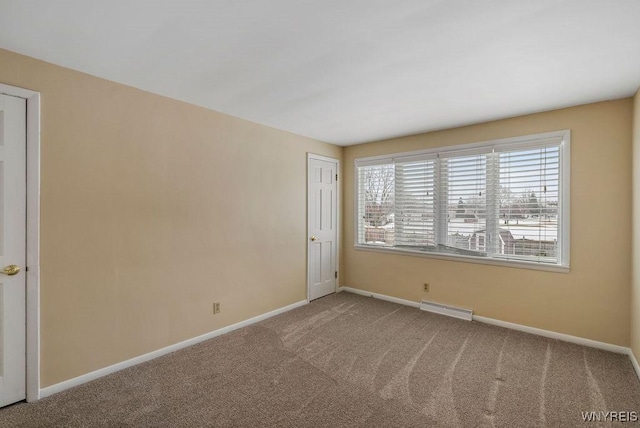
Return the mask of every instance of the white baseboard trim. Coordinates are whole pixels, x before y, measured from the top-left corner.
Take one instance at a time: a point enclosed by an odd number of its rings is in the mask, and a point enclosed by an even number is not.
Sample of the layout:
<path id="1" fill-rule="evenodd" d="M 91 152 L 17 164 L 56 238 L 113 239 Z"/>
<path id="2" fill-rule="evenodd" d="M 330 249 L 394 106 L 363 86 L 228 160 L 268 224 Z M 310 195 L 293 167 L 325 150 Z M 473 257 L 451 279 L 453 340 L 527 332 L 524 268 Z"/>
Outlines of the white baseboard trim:
<path id="1" fill-rule="evenodd" d="M 628 354 L 634 369 L 639 379 L 640 379 L 640 366 L 632 350 L 629 347 L 629 352 Z"/>
<path id="2" fill-rule="evenodd" d="M 338 292 L 344 291 L 365 296 L 400 304 L 417 308 L 420 308 L 420 303 L 381 294 L 376 293 L 354 288 L 348 287 L 339 287 Z"/>
<path id="3" fill-rule="evenodd" d="M 631 349 L 626 347 L 611 344 L 561 333 L 541 329 L 504 321 L 476 315 L 474 314 L 472 319 L 475 321 L 541 336 L 590 347 L 627 355 L 632 356 Z M 376 293 L 369 292 L 364 290 L 347 287 L 340 287 L 339 291 L 345 291 L 409 306 L 419 308 L 420 303 Z M 640 379 L 640 366 L 635 369 Z M 637 362 L 634 362 L 635 366 L 637 366 Z"/>
<path id="4" fill-rule="evenodd" d="M 484 323 L 523 332 L 549 338 L 603 350 L 621 354 L 630 354 L 630 348 L 589 339 L 556 332 L 532 327 L 524 325 L 503 321 L 481 316 L 473 315 L 473 320 Z"/>
<path id="5" fill-rule="evenodd" d="M 99 378 L 104 376 L 153 359 L 184 348 L 216 337 L 289 311 L 307 304 L 308 300 L 303 300 L 249 319 L 219 329 L 151 352 L 125 361 L 120 362 L 62 382 L 40 389 L 39 398 L 44 398 L 54 394 Z"/>

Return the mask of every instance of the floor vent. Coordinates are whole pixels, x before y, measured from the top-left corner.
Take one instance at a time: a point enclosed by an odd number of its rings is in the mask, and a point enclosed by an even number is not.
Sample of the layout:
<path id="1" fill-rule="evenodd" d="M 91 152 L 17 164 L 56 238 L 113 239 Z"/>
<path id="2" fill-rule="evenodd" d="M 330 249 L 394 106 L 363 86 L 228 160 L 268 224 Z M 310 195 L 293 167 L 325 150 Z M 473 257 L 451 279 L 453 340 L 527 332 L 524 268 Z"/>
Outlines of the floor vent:
<path id="1" fill-rule="evenodd" d="M 470 321 L 472 320 L 473 312 L 472 310 L 450 306 L 423 300 L 420 305 L 420 309 L 430 312 L 436 313 L 453 317 L 465 320 Z"/>

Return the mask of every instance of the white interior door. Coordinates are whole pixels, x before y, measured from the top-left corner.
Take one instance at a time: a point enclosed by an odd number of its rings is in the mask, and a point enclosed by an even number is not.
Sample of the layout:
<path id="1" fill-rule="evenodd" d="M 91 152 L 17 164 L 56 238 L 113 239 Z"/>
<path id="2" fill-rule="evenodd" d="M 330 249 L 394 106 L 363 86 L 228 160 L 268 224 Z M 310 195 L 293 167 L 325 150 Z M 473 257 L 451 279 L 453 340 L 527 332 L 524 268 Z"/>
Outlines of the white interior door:
<path id="1" fill-rule="evenodd" d="M 308 162 L 308 295 L 311 300 L 336 292 L 337 274 L 337 246 L 338 214 L 337 183 L 338 161 L 332 159 L 316 157 L 309 155 Z"/>
<path id="2" fill-rule="evenodd" d="M 0 407 L 25 399 L 26 395 L 26 278 L 24 270 L 26 255 L 26 105 L 25 99 L 0 94 Z"/>

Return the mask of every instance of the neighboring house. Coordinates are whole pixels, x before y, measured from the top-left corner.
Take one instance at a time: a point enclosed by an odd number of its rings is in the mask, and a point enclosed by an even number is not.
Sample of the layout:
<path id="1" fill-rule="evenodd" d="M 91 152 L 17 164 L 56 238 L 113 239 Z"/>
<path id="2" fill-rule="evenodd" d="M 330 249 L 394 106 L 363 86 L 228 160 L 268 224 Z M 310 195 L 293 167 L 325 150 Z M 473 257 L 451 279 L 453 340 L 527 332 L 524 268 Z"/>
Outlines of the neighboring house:
<path id="1" fill-rule="evenodd" d="M 516 254 L 516 249 L 515 240 L 512 234 L 509 230 L 500 228 L 499 231 L 499 249 L 501 254 Z M 469 239 L 469 249 L 477 251 L 486 251 L 486 230 L 481 230 L 474 233 Z"/>
<path id="2" fill-rule="evenodd" d="M 554 236 L 543 239 L 529 235 L 523 234 L 521 239 L 517 239 L 518 234 L 514 237 L 511 230 L 499 228 L 499 249 L 501 254 L 510 255 L 535 255 L 543 257 L 552 257 L 556 255 L 557 249 L 557 241 Z M 474 233 L 469 239 L 469 249 L 477 251 L 486 251 L 486 230 L 481 230 Z"/>

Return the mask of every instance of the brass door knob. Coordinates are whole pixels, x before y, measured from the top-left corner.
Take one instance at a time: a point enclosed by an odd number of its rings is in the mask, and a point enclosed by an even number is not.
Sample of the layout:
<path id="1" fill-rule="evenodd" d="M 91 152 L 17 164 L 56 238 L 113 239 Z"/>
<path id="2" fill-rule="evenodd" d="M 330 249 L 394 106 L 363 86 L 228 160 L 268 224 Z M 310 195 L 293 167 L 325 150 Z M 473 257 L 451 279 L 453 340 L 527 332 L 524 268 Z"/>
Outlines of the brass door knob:
<path id="1" fill-rule="evenodd" d="M 3 274 L 11 276 L 15 275 L 20 272 L 20 267 L 16 265 L 7 265 L 1 272 L 0 270 L 0 274 Z"/>
<path id="2" fill-rule="evenodd" d="M 312 241 L 316 241 L 317 239 L 317 237 L 313 236 L 311 236 L 310 240 Z"/>

